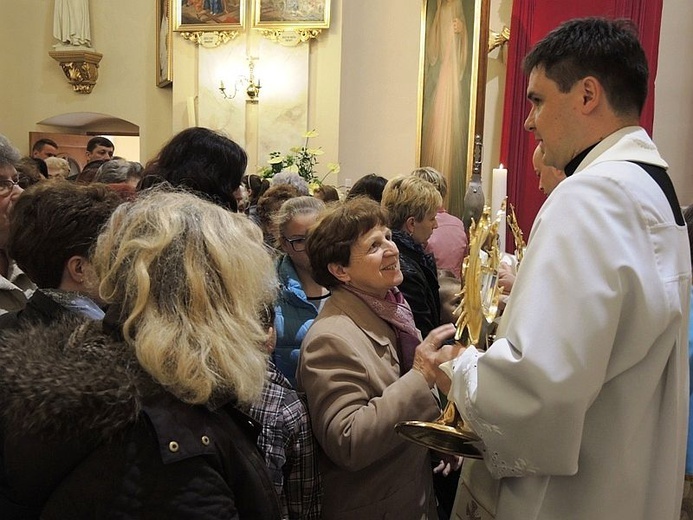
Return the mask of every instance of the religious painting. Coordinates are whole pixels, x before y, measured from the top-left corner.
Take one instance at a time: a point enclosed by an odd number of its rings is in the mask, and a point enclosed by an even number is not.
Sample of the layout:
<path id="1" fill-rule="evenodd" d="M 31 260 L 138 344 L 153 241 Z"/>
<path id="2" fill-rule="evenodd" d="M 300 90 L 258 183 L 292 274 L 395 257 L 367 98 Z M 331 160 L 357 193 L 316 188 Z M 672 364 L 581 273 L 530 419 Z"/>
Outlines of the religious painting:
<path id="1" fill-rule="evenodd" d="M 157 4 L 156 18 L 157 22 L 156 31 L 156 85 L 159 87 L 165 87 L 172 84 L 172 29 L 171 6 L 171 0 L 156 0 Z"/>
<path id="2" fill-rule="evenodd" d="M 483 118 L 488 40 L 488 0 L 423 0 L 423 24 L 422 42 L 419 129 L 419 165 L 433 167 L 444 175 L 449 184 L 447 207 L 449 212 L 461 218 L 465 191 L 471 175 L 474 159 L 473 155 L 475 134 L 483 136 Z"/>
<path id="3" fill-rule="evenodd" d="M 259 28 L 309 28 L 314 29 L 329 28 L 330 16 L 330 0 L 254 0 L 254 19 L 253 26 Z"/>
<path id="4" fill-rule="evenodd" d="M 243 29 L 245 21 L 245 0 L 173 0 L 175 9 L 175 21 L 174 30 L 180 32 L 211 31 L 226 31 Z"/>

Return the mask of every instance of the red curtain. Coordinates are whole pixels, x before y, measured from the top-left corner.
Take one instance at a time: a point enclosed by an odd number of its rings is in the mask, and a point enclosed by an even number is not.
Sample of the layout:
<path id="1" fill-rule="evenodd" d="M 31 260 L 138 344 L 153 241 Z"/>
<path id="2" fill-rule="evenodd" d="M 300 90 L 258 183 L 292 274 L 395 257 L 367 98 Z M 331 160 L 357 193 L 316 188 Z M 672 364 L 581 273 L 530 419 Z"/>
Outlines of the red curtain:
<path id="1" fill-rule="evenodd" d="M 501 162 L 508 168 L 508 198 L 515 208 L 519 225 L 527 238 L 535 217 L 545 198 L 538 188 L 538 182 L 533 170 L 531 159 L 536 144 L 532 135 L 524 130 L 523 125 L 529 109 L 529 103 L 526 99 L 527 78 L 522 71 L 522 60 L 533 44 L 562 22 L 572 18 L 590 16 L 603 16 L 609 18 L 628 18 L 633 20 L 639 29 L 640 38 L 648 58 L 650 74 L 649 83 L 649 94 L 641 119 L 641 125 L 651 133 L 654 113 L 654 82 L 656 75 L 662 7 L 663 0 L 584 0 L 577 2 L 562 0 L 514 0 L 511 22 L 511 38 L 508 51 L 508 63 L 501 144 Z M 513 243 L 509 232 L 507 238 L 508 250 Z"/>

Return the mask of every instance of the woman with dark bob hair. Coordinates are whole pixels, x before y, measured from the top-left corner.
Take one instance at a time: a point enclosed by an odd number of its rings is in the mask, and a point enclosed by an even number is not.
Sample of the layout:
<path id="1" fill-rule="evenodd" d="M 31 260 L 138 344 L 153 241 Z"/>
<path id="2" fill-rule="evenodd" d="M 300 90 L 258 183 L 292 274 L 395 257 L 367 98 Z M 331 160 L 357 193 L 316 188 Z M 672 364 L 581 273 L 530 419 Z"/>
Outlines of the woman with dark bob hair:
<path id="1" fill-rule="evenodd" d="M 101 298 L 110 305 L 102 321 L 66 321 L 50 326 L 31 326 L 5 336 L 0 342 L 0 418 L 4 436 L 0 505 L 4 518 L 76 519 L 97 518 L 238 519 L 279 519 L 280 514 L 277 495 L 255 443 L 259 429 L 238 407 L 248 407 L 261 395 L 267 363 L 266 332 L 260 316 L 275 297 L 276 283 L 272 260 L 262 243 L 260 230 L 244 216 L 234 214 L 192 195 L 154 190 L 118 207 L 97 240 L 92 259 Z M 20 505 L 25 510 L 13 515 Z"/>
<path id="2" fill-rule="evenodd" d="M 364 176 L 357 180 L 351 188 L 347 196 L 347 200 L 361 196 L 369 197 L 379 203 L 381 202 L 383 190 L 388 181 L 387 179 L 374 173 L 372 173 Z"/>
<path id="3" fill-rule="evenodd" d="M 299 388 L 306 393 L 314 434 L 321 448 L 324 489 L 323 516 L 327 519 L 381 518 L 388 514 L 395 518 L 437 519 L 429 450 L 399 438 L 393 428 L 398 422 L 408 420 L 433 420 L 440 412 L 432 389 L 442 374 L 437 365 L 454 357 L 456 348 L 441 345 L 456 332 L 452 323 L 436 328 L 422 341 L 409 307 L 396 286 L 402 282 L 397 246 L 392 242 L 386 214 L 375 201 L 362 196 L 328 209 L 309 232 L 306 246 L 316 282 L 332 290 L 332 295 L 323 307 L 303 341 L 297 375 Z"/>
<path id="4" fill-rule="evenodd" d="M 156 157 L 146 165 L 140 187 L 148 187 L 163 181 L 175 186 L 184 186 L 204 198 L 233 211 L 237 211 L 237 202 L 234 193 L 239 187 L 247 165 L 247 154 L 241 146 L 224 135 L 204 127 L 191 127 L 180 132 L 164 145 Z"/>

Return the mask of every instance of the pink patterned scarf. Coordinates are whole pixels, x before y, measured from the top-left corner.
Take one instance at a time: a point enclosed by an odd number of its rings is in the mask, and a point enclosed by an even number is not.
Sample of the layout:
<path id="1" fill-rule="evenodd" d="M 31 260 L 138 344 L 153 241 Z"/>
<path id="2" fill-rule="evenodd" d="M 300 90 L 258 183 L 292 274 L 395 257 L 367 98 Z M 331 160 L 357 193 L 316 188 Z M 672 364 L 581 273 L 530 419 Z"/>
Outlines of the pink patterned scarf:
<path id="1" fill-rule="evenodd" d="M 400 363 L 400 375 L 403 375 L 410 370 L 413 364 L 415 350 L 422 340 L 421 334 L 415 326 L 413 314 L 403 295 L 396 287 L 387 292 L 385 299 L 378 298 L 357 289 L 350 285 L 344 284 L 343 288 L 355 295 L 360 299 L 378 316 L 392 326 L 397 336 L 397 343 L 396 347 Z"/>

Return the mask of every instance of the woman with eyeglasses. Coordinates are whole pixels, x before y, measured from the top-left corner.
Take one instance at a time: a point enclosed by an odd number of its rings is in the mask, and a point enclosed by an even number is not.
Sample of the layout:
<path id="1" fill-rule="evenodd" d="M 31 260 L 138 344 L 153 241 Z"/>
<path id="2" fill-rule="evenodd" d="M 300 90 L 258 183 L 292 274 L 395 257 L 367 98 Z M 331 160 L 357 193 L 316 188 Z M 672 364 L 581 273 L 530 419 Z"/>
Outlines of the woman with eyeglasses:
<path id="1" fill-rule="evenodd" d="M 23 191 L 17 181 L 18 174 L 15 167 L 20 160 L 20 153 L 4 136 L 0 134 L 0 314 L 22 310 L 25 306 L 28 299 L 35 289 L 35 285 L 29 279 L 8 256 L 5 250 L 9 236 L 10 222 L 10 213 L 15 202 Z"/>
<path id="2" fill-rule="evenodd" d="M 313 279 L 309 260 L 306 251 L 306 237 L 308 230 L 315 222 L 324 205 L 322 201 L 309 196 L 301 196 L 286 200 L 273 218 L 274 232 L 276 247 L 284 254 L 278 259 L 277 269 L 280 285 L 280 293 L 277 301 L 275 325 L 277 336 L 277 342 L 274 354 L 274 361 L 278 369 L 295 385 L 295 375 L 298 362 L 300 345 L 307 331 L 330 293 Z"/>

